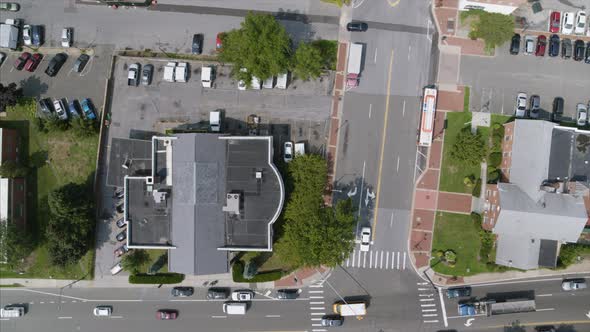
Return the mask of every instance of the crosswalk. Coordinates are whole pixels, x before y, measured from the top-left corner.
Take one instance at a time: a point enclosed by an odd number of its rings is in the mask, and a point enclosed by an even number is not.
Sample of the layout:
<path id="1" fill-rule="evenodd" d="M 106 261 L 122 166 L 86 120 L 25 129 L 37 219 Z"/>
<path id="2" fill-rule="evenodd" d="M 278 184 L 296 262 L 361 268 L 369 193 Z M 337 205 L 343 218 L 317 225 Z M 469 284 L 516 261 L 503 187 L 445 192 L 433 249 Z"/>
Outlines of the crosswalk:
<path id="1" fill-rule="evenodd" d="M 328 330 L 321 327 L 321 320 L 324 315 L 326 315 L 326 306 L 324 297 L 323 282 L 316 282 L 308 287 L 306 291 L 308 294 L 310 309 L 311 322 L 312 328 L 311 332 L 325 332 Z"/>
<path id="2" fill-rule="evenodd" d="M 420 304 L 421 315 L 423 319 L 423 323 L 433 324 L 439 323 L 439 315 L 437 305 L 437 294 L 430 283 L 426 282 L 418 282 L 417 284 L 419 305 Z"/>
<path id="3" fill-rule="evenodd" d="M 346 260 L 343 265 L 346 267 L 375 269 L 394 270 L 405 270 L 407 264 L 406 262 L 408 258 L 406 252 L 379 250 L 373 250 L 362 252 L 360 250 L 354 249 L 353 251 Z"/>

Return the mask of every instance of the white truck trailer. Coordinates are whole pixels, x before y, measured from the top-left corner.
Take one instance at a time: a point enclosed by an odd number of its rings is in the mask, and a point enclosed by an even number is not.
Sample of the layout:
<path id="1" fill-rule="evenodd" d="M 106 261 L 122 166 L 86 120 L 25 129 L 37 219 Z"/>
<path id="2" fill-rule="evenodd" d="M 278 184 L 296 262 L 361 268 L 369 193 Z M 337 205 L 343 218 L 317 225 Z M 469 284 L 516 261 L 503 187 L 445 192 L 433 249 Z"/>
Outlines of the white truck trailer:
<path id="1" fill-rule="evenodd" d="M 333 304 L 333 309 L 334 313 L 343 316 L 356 316 L 357 318 L 361 318 L 366 315 L 366 303 L 363 301 L 358 301 L 352 302 L 350 301 L 346 303 L 341 302 L 337 302 Z"/>
<path id="2" fill-rule="evenodd" d="M 175 82 L 175 69 L 177 65 L 176 62 L 168 62 L 164 68 L 164 71 L 163 80 L 167 82 Z"/>
<path id="3" fill-rule="evenodd" d="M 351 43 L 349 50 L 348 62 L 347 71 L 347 87 L 354 87 L 358 86 L 360 75 L 363 49 L 363 45 L 358 43 Z"/>
<path id="4" fill-rule="evenodd" d="M 4 48 L 8 48 L 14 50 L 16 50 L 18 46 L 20 20 L 8 19 L 4 23 L 0 23 L 0 47 Z"/>

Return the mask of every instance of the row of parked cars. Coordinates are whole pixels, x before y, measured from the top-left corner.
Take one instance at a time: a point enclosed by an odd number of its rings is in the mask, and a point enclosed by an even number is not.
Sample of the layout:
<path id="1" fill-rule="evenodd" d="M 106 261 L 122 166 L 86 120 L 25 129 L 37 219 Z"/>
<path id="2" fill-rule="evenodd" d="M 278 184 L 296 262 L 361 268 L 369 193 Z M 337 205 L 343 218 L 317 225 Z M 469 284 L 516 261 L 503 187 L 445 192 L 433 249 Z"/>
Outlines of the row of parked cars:
<path id="1" fill-rule="evenodd" d="M 39 47 L 43 45 L 45 41 L 44 34 L 44 27 L 41 25 L 27 25 L 29 24 L 23 26 L 22 35 L 22 39 L 25 46 Z M 62 29 L 60 37 L 61 46 L 64 48 L 68 48 L 72 47 L 73 43 L 73 29 L 69 27 L 66 27 Z"/>
<path id="2" fill-rule="evenodd" d="M 572 12 L 564 12 L 554 11 L 550 14 L 549 25 L 549 32 L 554 33 L 560 33 L 566 35 L 576 34 L 577 35 L 584 35 L 585 32 L 590 37 L 590 27 L 586 32 L 587 18 L 587 14 L 583 11 L 579 11 L 575 14 Z"/>
<path id="3" fill-rule="evenodd" d="M 69 100 L 65 98 L 58 99 L 44 98 L 38 101 L 40 113 L 44 116 L 49 116 L 53 114 L 57 115 L 58 118 L 64 121 L 71 119 L 82 117 L 88 120 L 96 120 L 96 115 L 93 104 L 89 98 L 84 98 L 81 103 L 76 99 Z"/>
<path id="4" fill-rule="evenodd" d="M 526 93 L 522 92 L 517 94 L 514 115 L 518 118 L 524 118 L 526 117 L 534 119 L 538 119 L 540 116 L 540 96 L 535 94 L 528 99 Z M 590 107 L 590 100 L 587 105 L 580 103 L 576 104 L 576 122 L 577 126 L 582 127 L 587 125 L 589 120 L 588 115 L 588 110 Z M 561 97 L 555 97 L 553 101 L 552 108 L 551 120 L 557 122 L 562 122 L 564 110 L 564 99 Z"/>
<path id="5" fill-rule="evenodd" d="M 14 68 L 19 71 L 23 69 L 30 72 L 34 72 L 45 56 L 40 53 L 36 53 L 32 54 L 28 52 L 22 52 L 14 63 Z M 45 71 L 48 76 L 55 77 L 63 65 L 67 61 L 68 55 L 65 53 L 58 53 L 51 58 Z M 82 72 L 90 59 L 90 56 L 86 54 L 81 54 L 74 63 L 73 70 L 78 73 Z M 0 52 L 0 66 L 6 57 L 6 54 Z"/>
<path id="6" fill-rule="evenodd" d="M 590 65 L 590 41 L 585 45 L 584 41 L 576 39 L 573 45 L 571 40 L 566 38 L 560 41 L 560 37 L 556 34 L 550 36 L 549 40 L 543 35 L 536 36 L 528 35 L 524 36 L 524 45 L 522 49 L 524 54 L 529 55 L 544 56 L 546 52 L 551 57 L 555 57 L 559 55 L 561 50 L 561 57 L 565 59 L 572 58 L 577 61 L 581 61 L 583 60 Z M 521 47 L 521 37 L 519 34 L 515 34 L 512 38 L 510 48 L 510 54 L 515 55 L 519 54 Z"/>

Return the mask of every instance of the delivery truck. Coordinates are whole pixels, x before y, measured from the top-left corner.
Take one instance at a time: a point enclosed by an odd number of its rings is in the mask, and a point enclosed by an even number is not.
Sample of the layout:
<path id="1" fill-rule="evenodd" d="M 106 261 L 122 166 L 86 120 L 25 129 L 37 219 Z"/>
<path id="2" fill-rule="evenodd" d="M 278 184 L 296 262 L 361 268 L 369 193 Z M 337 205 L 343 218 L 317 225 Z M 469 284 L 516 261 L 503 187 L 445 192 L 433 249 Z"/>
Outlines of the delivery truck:
<path id="1" fill-rule="evenodd" d="M 354 87 L 358 86 L 360 75 L 361 69 L 361 65 L 363 49 L 363 45 L 358 43 L 351 43 L 349 50 L 348 62 L 347 73 L 347 87 Z"/>
<path id="2" fill-rule="evenodd" d="M 537 311 L 536 310 L 536 305 L 534 300 L 525 299 L 527 300 L 510 300 L 501 302 L 497 302 L 493 300 L 472 302 L 468 303 L 460 303 L 458 306 L 458 310 L 459 316 L 490 316 L 494 315 Z"/>
<path id="3" fill-rule="evenodd" d="M 366 313 L 366 303 L 363 301 L 348 301 L 346 302 L 340 301 L 333 304 L 333 309 L 334 313 L 343 316 L 355 316 L 358 318 L 362 318 Z"/>
<path id="4" fill-rule="evenodd" d="M 5 48 L 10 48 L 8 49 L 16 50 L 18 46 L 19 36 L 19 32 L 21 21 L 18 19 L 7 19 L 4 23 L 0 23 L 0 47 Z"/>

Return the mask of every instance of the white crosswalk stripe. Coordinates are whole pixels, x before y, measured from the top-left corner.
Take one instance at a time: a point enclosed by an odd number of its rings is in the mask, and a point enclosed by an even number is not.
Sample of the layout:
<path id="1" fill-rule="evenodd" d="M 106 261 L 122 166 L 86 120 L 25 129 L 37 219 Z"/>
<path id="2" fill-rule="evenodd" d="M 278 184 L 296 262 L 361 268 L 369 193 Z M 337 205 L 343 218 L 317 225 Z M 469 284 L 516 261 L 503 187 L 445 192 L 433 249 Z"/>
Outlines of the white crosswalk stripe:
<path id="1" fill-rule="evenodd" d="M 407 252 L 378 250 L 371 250 L 367 252 L 361 252 L 360 250 L 354 249 L 352 253 L 348 256 L 343 264 L 345 267 L 356 268 L 381 269 L 405 270 L 407 266 L 406 262 Z"/>
<path id="2" fill-rule="evenodd" d="M 430 284 L 427 282 L 417 282 L 418 298 L 418 302 L 420 305 L 421 314 L 423 319 L 423 323 L 437 323 L 440 321 L 438 319 L 434 319 L 439 316 L 435 294 L 432 288 L 426 288 Z M 406 266 L 405 265 L 405 252 L 403 257 L 404 263 L 402 266 Z"/>

